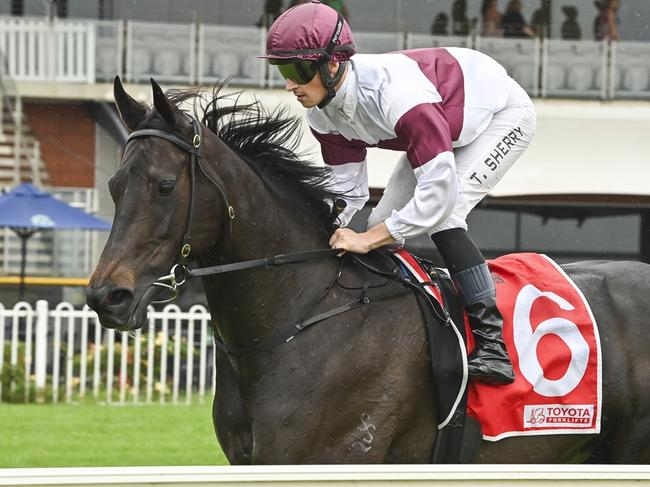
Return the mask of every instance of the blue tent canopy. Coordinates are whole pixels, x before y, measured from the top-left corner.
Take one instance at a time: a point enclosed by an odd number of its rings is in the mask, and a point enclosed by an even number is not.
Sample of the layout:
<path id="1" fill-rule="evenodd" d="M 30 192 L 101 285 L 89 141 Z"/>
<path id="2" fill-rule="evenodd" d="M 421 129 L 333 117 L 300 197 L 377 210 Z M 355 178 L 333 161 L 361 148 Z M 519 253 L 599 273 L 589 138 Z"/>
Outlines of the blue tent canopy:
<path id="1" fill-rule="evenodd" d="M 28 183 L 23 183 L 0 197 L 0 227 L 27 228 L 36 230 L 51 229 L 81 229 L 110 230 L 111 226 L 108 222 L 75 208 Z"/>
<path id="2" fill-rule="evenodd" d="M 35 232 L 48 229 L 73 229 L 110 230 L 111 226 L 108 222 L 75 208 L 28 183 L 23 183 L 0 197 L 0 227 L 10 227 L 21 239 L 21 265 L 19 295 L 19 300 L 23 301 L 24 295 L 25 265 L 27 241 Z"/>

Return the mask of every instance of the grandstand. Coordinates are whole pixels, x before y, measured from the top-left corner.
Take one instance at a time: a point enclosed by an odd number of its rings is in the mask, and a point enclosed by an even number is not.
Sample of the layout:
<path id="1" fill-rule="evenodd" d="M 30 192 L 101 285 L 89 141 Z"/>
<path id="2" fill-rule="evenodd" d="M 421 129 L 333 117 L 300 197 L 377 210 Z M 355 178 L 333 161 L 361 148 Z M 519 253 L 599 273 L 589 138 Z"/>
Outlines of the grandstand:
<path id="1" fill-rule="evenodd" d="M 592 41 L 593 8 L 588 1 L 552 0 L 548 37 L 529 39 L 481 38 L 479 20 L 467 36 L 430 36 L 430 24 L 437 11 L 451 11 L 451 0 L 412 2 L 401 0 L 348 0 L 351 21 L 360 52 L 378 52 L 430 46 L 463 46 L 480 50 L 499 60 L 534 98 L 539 117 L 538 131 L 532 146 L 470 219 L 470 232 L 489 257 L 514 251 L 543 251 L 560 261 L 597 258 L 650 260 L 650 145 L 647 134 L 650 118 L 650 3 L 644 0 L 626 0 L 621 7 L 621 42 Z M 0 3 L 0 51 L 2 58 L 0 89 L 0 185 L 7 188 L 25 179 L 43 185 L 67 201 L 111 220 L 113 207 L 105 184 L 119 163 L 125 133 L 112 106 L 112 79 L 117 73 L 128 83 L 127 90 L 143 101 L 150 101 L 149 77 L 153 77 L 165 87 L 205 85 L 230 77 L 232 89 L 243 88 L 269 106 L 284 104 L 298 117 L 303 111 L 285 91 L 277 73 L 257 57 L 264 47 L 263 0 L 189 0 L 184 2 L 135 0 L 71 0 L 55 2 L 5 0 Z M 78 232 L 44 233 L 30 242 L 28 276 L 87 277 L 97 259 L 105 236 Z M 369 151 L 370 181 L 376 203 L 396 158 L 393 152 Z M 0 234 L 1 278 L 18 273 L 18 241 L 4 228 Z M 561 7 L 578 3 L 584 40 L 560 40 Z M 54 291 L 71 302 L 84 302 L 80 287 L 65 287 Z M 305 126 L 301 147 L 318 161 L 317 144 Z M 16 297 L 11 282 L 0 287 L 4 303 L 10 304 Z M 468 19 L 479 19 L 479 0 L 468 0 Z M 529 18 L 541 2 L 527 1 L 524 14 Z M 427 250 L 432 245 L 422 238 L 412 243 Z M 362 225 L 362 214 L 354 222 Z"/>

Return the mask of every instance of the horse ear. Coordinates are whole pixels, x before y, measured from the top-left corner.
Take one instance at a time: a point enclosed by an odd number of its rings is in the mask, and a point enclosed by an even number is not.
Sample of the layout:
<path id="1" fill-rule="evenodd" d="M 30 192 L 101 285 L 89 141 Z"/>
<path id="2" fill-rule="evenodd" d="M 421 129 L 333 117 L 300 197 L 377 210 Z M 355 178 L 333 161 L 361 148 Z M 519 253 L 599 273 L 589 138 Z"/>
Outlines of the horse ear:
<path id="1" fill-rule="evenodd" d="M 137 125 L 144 117 L 146 113 L 146 107 L 138 102 L 126 93 L 119 77 L 117 75 L 114 80 L 114 98 L 121 118 L 129 130 L 134 130 Z"/>
<path id="2" fill-rule="evenodd" d="M 182 115 L 179 109 L 169 101 L 161 88 L 153 78 L 150 78 L 153 91 L 153 95 L 154 105 L 159 114 L 162 116 L 165 121 L 173 127 L 178 126 L 178 122 L 182 119 Z"/>

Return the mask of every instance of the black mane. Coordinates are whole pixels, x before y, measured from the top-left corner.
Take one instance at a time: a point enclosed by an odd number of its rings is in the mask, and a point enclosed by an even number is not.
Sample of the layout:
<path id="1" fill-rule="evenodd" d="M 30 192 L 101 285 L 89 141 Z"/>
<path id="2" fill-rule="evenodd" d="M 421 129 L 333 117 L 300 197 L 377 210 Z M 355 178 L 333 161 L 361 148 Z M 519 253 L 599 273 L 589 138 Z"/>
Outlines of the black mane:
<path id="1" fill-rule="evenodd" d="M 207 98 L 201 95 L 196 89 L 184 90 L 170 90 L 167 95 L 171 102 L 177 105 L 186 100 L 193 99 L 195 116 L 235 152 L 258 174 L 260 178 L 278 194 L 285 198 L 293 198 L 301 206 L 312 209 L 323 223 L 330 225 L 332 221 L 332 209 L 337 195 L 328 190 L 328 184 L 331 180 L 331 170 L 324 166 L 318 166 L 304 162 L 296 151 L 299 140 L 300 119 L 288 116 L 286 108 L 281 107 L 269 112 L 263 108 L 258 100 L 248 104 L 241 104 L 240 99 L 242 92 L 226 95 L 219 94 L 226 83 L 214 85 L 211 96 Z M 224 100 L 231 100 L 226 104 L 219 104 Z"/>

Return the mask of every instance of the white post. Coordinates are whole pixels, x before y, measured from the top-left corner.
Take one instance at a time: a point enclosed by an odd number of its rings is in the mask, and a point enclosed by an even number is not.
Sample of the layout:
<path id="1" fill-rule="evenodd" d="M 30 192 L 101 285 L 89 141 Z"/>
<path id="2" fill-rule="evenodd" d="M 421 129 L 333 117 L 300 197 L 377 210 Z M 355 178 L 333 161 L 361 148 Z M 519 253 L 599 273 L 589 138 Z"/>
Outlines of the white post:
<path id="1" fill-rule="evenodd" d="M 191 404 L 192 395 L 193 373 L 193 363 L 194 341 L 194 320 L 189 318 L 188 323 L 187 345 L 186 370 L 186 404 Z"/>
<path id="2" fill-rule="evenodd" d="M 206 371 L 207 365 L 206 361 L 207 343 L 207 324 L 205 319 L 201 319 L 200 357 L 199 361 L 200 365 L 199 372 L 199 398 L 201 403 L 203 403 L 205 394 L 206 376 Z"/>
<path id="3" fill-rule="evenodd" d="M 73 387 L 73 377 L 74 355 L 74 315 L 67 315 L 68 323 L 67 342 L 66 365 L 66 402 L 69 403 L 72 401 Z"/>
<path id="4" fill-rule="evenodd" d="M 135 333 L 134 346 L 134 354 L 133 377 L 133 402 L 138 404 L 139 400 L 140 374 L 141 348 L 141 337 L 142 339 L 141 329 L 137 329 Z"/>
<path id="5" fill-rule="evenodd" d="M 128 333 L 121 333 L 121 347 L 120 362 L 119 385 L 119 403 L 124 405 L 126 397 L 126 389 L 128 378 L 127 364 L 128 354 Z"/>
<path id="6" fill-rule="evenodd" d="M 22 101 L 20 97 L 16 96 L 15 101 L 15 106 L 14 121 L 15 125 L 14 140 L 14 156 L 15 160 L 14 173 L 14 184 L 20 184 L 21 180 L 21 174 L 22 156 L 21 152 L 22 148 Z"/>
<path id="7" fill-rule="evenodd" d="M 264 87 L 265 79 L 268 77 L 264 74 L 272 72 L 272 69 L 269 69 L 268 63 L 264 62 L 259 62 L 260 76 L 259 85 L 260 89 Z M 266 45 L 267 30 L 263 23 L 263 26 L 260 30 L 260 36 L 259 40 L 260 42 L 259 46 L 260 52 L 265 52 Z M 270 75 L 268 76 L 269 82 L 268 82 L 270 88 L 271 86 L 271 79 Z"/>
<path id="8" fill-rule="evenodd" d="M 46 373 L 47 355 L 47 339 L 48 319 L 49 309 L 47 300 L 38 300 L 36 303 L 36 328 L 35 351 L 35 369 L 36 401 L 42 404 L 45 400 Z"/>
<path id="9" fill-rule="evenodd" d="M 167 314 L 163 313 L 161 336 L 160 370 L 160 382 L 161 386 L 159 399 L 161 404 L 165 402 L 167 391 L 167 357 L 168 335 L 168 319 Z"/>
<path id="10" fill-rule="evenodd" d="M 92 23 L 88 23 L 86 30 L 86 78 L 86 83 L 91 84 L 95 82 L 95 73 L 96 69 L 95 62 L 96 24 Z"/>
<path id="11" fill-rule="evenodd" d="M 197 22 L 195 17 L 193 22 L 190 26 L 190 56 L 189 83 L 192 84 L 197 83 L 198 77 L 196 71 L 196 62 L 198 45 L 197 38 Z"/>
<path id="12" fill-rule="evenodd" d="M 205 64 L 204 55 L 205 57 L 204 48 L 205 50 L 203 38 L 205 34 L 205 28 L 203 24 L 198 24 L 197 33 L 197 60 L 196 79 L 198 84 L 202 84 L 204 76 L 204 62 Z"/>
<path id="13" fill-rule="evenodd" d="M 94 343 L 95 347 L 94 350 L 93 373 L 93 397 L 98 400 L 99 397 L 100 383 L 101 379 L 100 375 L 101 345 L 101 326 L 99 321 L 95 318 L 95 339 Z"/>
<path id="14" fill-rule="evenodd" d="M 79 383 L 80 387 L 79 392 L 80 399 L 84 399 L 86 391 L 87 371 L 88 336 L 88 329 L 89 325 L 88 320 L 88 315 L 84 313 L 81 317 L 81 338 L 80 361 L 80 370 Z"/>
<path id="15" fill-rule="evenodd" d="M 150 317 L 149 320 L 147 334 L 147 369 L 146 392 L 146 403 L 151 403 L 152 401 L 154 386 L 154 368 L 155 352 L 154 348 L 155 342 L 155 323 L 151 312 L 148 311 Z"/>
<path id="16" fill-rule="evenodd" d="M 181 358 L 181 321 L 177 316 L 175 319 L 174 348 L 173 367 L 172 400 L 174 404 L 178 404 L 179 390 L 179 382 Z"/>
<path id="17" fill-rule="evenodd" d="M 0 302 L 0 376 L 2 375 L 2 371 L 4 362 L 5 336 L 5 325 L 6 311 L 4 306 Z M 2 402 L 2 381 L 0 381 L 0 405 Z"/>

